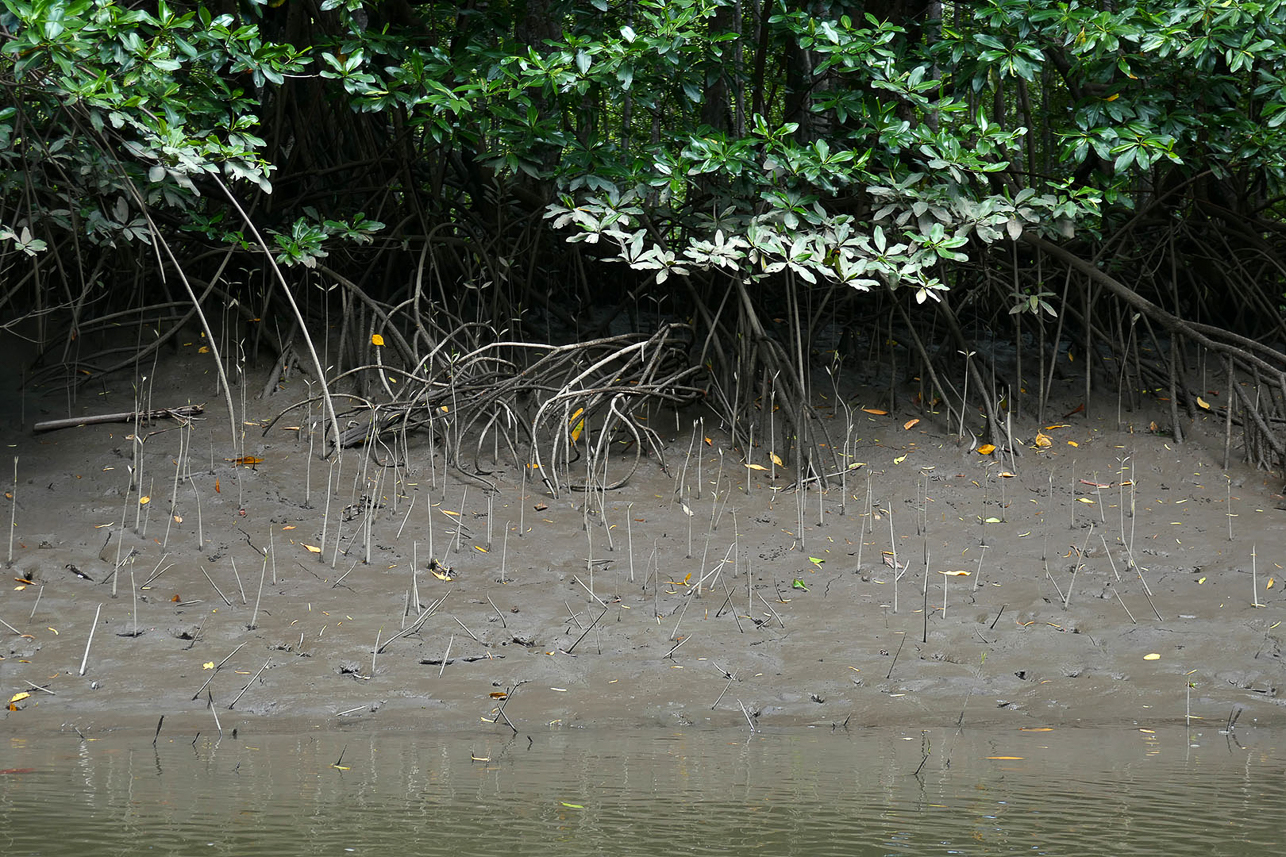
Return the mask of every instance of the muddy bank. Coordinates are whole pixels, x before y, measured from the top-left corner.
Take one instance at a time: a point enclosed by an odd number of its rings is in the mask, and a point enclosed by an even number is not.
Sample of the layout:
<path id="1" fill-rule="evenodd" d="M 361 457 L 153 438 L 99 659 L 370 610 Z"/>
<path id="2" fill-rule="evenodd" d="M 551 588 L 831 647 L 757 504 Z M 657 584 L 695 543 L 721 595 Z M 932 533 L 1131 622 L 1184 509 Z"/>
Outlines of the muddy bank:
<path id="1" fill-rule="evenodd" d="M 244 447 L 233 445 L 208 362 L 195 357 L 164 368 L 150 388 L 153 408 L 208 401 L 203 420 L 145 427 L 137 444 L 130 424 L 95 425 L 32 436 L 32 421 L 69 416 L 66 389 L 29 387 L 5 396 L 4 441 L 18 461 L 11 563 L 0 600 L 0 694 L 18 698 L 3 715 L 9 734 L 155 728 L 191 732 L 349 727 L 511 731 L 624 726 L 757 725 L 1075 725 L 1182 722 L 1188 714 L 1215 725 L 1242 708 L 1241 723 L 1286 723 L 1282 699 L 1283 521 L 1273 477 L 1240 467 L 1222 472 L 1222 422 L 1212 415 L 1188 427 L 1183 447 L 1147 428 L 1166 421 L 1164 402 L 1117 423 L 1115 403 L 1056 421 L 1058 427 L 1017 426 L 1029 442 L 1041 428 L 1051 444 L 1010 463 L 959 444 L 939 414 L 857 412 L 845 483 L 799 493 L 759 448 L 750 467 L 708 420 L 694 445 L 691 418 L 657 417 L 670 472 L 648 459 L 625 487 L 585 511 L 586 494 L 551 496 L 508 457 L 484 461 L 499 489 L 491 495 L 445 468 L 423 438 L 409 438 L 403 467 L 380 467 L 394 453 L 349 450 L 337 464 L 311 456 L 307 432 L 281 424 L 263 437 L 259 426 L 305 393 L 301 389 L 243 402 Z M 134 392 L 124 381 L 78 392 L 72 416 L 131 409 Z M 137 464 L 145 503 L 128 487 Z"/>

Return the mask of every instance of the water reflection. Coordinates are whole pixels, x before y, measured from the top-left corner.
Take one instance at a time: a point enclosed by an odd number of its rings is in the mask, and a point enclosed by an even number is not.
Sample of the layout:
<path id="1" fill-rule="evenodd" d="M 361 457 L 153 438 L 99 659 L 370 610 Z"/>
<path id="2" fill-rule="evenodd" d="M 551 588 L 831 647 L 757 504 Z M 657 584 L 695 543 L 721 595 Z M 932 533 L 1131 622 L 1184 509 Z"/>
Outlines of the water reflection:
<path id="1" fill-rule="evenodd" d="M 161 854 L 480 854 L 637 855 L 770 853 L 791 855 L 1056 854 L 1276 855 L 1286 780 L 1279 736 L 1259 735 L 1245 748 L 1220 739 L 1193 749 L 1186 734 L 1129 730 L 932 733 L 797 731 L 775 734 L 685 731 L 626 734 L 567 731 L 518 737 L 318 733 L 188 743 L 114 738 L 80 742 L 75 736 L 7 743 L 5 754 L 0 782 L 0 855 Z"/>

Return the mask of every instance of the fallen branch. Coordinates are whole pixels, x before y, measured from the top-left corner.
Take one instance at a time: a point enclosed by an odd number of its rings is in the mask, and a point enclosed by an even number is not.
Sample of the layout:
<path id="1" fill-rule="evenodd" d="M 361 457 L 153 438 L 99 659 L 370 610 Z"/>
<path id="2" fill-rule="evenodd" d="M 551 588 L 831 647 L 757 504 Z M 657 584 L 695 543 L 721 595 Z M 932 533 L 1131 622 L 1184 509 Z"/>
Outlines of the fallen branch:
<path id="1" fill-rule="evenodd" d="M 180 420 L 200 415 L 204 412 L 204 405 L 189 406 L 148 411 L 114 413 L 38 422 L 33 427 L 33 432 L 38 433 L 95 424 L 114 423 L 150 422 L 164 419 L 168 417 Z"/>

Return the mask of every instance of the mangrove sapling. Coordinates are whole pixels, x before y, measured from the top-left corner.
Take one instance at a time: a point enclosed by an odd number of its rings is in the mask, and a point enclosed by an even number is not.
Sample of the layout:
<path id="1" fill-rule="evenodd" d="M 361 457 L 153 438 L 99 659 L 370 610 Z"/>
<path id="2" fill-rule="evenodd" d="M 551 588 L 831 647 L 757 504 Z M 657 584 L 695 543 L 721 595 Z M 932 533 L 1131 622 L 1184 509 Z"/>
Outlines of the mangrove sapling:
<path id="1" fill-rule="evenodd" d="M 97 607 L 94 619 L 88 637 L 81 664 L 78 673 L 79 677 L 85 675 L 87 663 L 94 635 L 101 610 L 101 602 Z"/>
<path id="2" fill-rule="evenodd" d="M 506 520 L 504 535 L 502 538 L 502 547 L 500 571 L 500 581 L 503 583 L 508 581 L 506 570 L 507 554 L 507 542 L 510 529 L 510 521 Z"/>

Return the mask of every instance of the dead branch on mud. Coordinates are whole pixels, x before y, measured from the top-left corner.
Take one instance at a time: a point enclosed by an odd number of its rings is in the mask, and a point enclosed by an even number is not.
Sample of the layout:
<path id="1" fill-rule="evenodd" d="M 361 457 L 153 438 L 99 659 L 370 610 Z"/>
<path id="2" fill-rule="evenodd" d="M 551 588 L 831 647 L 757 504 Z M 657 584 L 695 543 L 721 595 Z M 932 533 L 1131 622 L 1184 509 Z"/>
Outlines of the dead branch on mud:
<path id="1" fill-rule="evenodd" d="M 647 410 L 661 403 L 677 406 L 696 400 L 704 392 L 689 383 L 699 368 L 689 365 L 686 325 L 665 325 L 650 335 L 627 334 L 564 345 L 504 340 L 476 324 L 462 324 L 439 338 L 421 325 L 413 337 L 398 337 L 402 347 L 394 350 L 397 363 L 385 363 L 383 349 L 376 349 L 376 362 L 351 369 L 330 380 L 333 387 L 353 383 L 363 375 L 383 395 L 351 396 L 359 404 L 341 414 L 346 423 L 340 437 L 340 446 L 374 445 L 377 440 L 423 431 L 441 443 L 447 462 L 465 477 L 493 488 L 482 462 L 487 447 L 505 449 L 516 463 L 535 467 L 555 497 L 561 490 L 609 490 L 623 486 L 638 466 L 645 447 L 662 460 L 658 433 L 647 425 Z M 314 398 L 287 408 L 266 426 L 265 434 L 287 413 L 319 401 Z M 411 343 L 433 342 L 432 347 L 418 357 L 412 353 Z M 606 473 L 611 454 L 620 454 L 622 463 Z"/>

